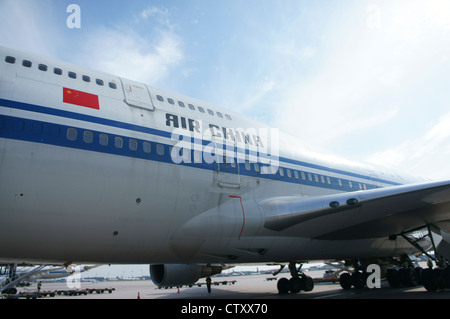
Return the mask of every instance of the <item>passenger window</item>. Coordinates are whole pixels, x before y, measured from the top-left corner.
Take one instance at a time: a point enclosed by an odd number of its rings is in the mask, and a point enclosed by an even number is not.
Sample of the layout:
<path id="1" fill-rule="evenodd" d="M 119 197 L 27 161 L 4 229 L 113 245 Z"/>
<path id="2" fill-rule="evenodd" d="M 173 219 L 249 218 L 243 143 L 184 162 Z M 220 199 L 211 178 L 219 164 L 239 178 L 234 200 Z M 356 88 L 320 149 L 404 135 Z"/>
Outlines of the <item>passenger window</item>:
<path id="1" fill-rule="evenodd" d="M 280 167 L 279 169 L 279 173 L 281 177 L 284 177 L 285 173 L 284 174 L 284 169 Z"/>
<path id="2" fill-rule="evenodd" d="M 100 79 L 96 79 L 96 84 L 100 86 L 104 86 L 104 81 Z"/>
<path id="3" fill-rule="evenodd" d="M 292 173 L 290 169 L 286 169 L 287 176 L 290 178 L 292 178 Z"/>
<path id="4" fill-rule="evenodd" d="M 91 80 L 89 76 L 83 75 L 82 78 L 83 81 L 86 82 L 90 82 Z"/>
<path id="5" fill-rule="evenodd" d="M 115 137 L 114 142 L 114 146 L 119 149 L 122 149 L 123 147 L 123 139 L 120 137 Z"/>
<path id="6" fill-rule="evenodd" d="M 99 144 L 103 146 L 107 146 L 109 142 L 109 139 L 107 134 L 104 134 L 102 132 L 99 136 Z"/>
<path id="7" fill-rule="evenodd" d="M 353 185 L 351 181 L 349 181 L 349 187 L 352 188 L 353 188 Z"/>
<path id="8" fill-rule="evenodd" d="M 182 101 L 178 101 L 178 104 L 179 106 L 184 108 L 185 106 L 185 105 Z"/>
<path id="9" fill-rule="evenodd" d="M 216 113 L 219 118 L 223 118 L 223 116 L 221 112 L 218 112 Z"/>
<path id="10" fill-rule="evenodd" d="M 225 115 L 227 119 L 231 121 L 232 119 L 230 115 L 227 114 Z"/>
<path id="11" fill-rule="evenodd" d="M 157 94 L 157 98 L 160 102 L 164 102 L 164 98 L 162 96 L 158 95 Z"/>
<path id="12" fill-rule="evenodd" d="M 247 160 L 245 163 L 245 167 L 247 171 L 250 171 L 251 170 L 251 166 L 249 162 Z"/>
<path id="13" fill-rule="evenodd" d="M 20 132 L 24 130 L 24 122 L 22 120 L 18 119 L 16 120 L 14 120 L 13 129 L 16 131 Z"/>
<path id="14" fill-rule="evenodd" d="M 58 68 L 54 68 L 53 73 L 57 75 L 62 75 L 62 69 Z"/>
<path id="15" fill-rule="evenodd" d="M 188 106 L 191 110 L 195 110 L 195 108 L 192 104 L 188 104 Z"/>
<path id="16" fill-rule="evenodd" d="M 75 72 L 69 71 L 68 74 L 69 78 L 76 79 L 77 78 L 77 74 Z"/>
<path id="17" fill-rule="evenodd" d="M 117 85 L 115 83 L 111 82 L 109 82 L 109 87 L 112 89 L 117 89 Z"/>
<path id="18" fill-rule="evenodd" d="M 202 161 L 202 153 L 199 151 L 195 151 L 193 152 L 194 158 L 194 163 L 201 163 Z"/>
<path id="19" fill-rule="evenodd" d="M 138 143 L 137 140 L 133 139 L 130 139 L 129 142 L 129 149 L 132 151 L 137 151 L 138 147 Z"/>
<path id="20" fill-rule="evenodd" d="M 209 109 L 207 110 L 209 115 L 214 116 L 214 112 L 211 110 Z"/>
<path id="21" fill-rule="evenodd" d="M 297 179 L 299 179 L 299 176 L 298 171 L 294 171 L 294 177 Z"/>
<path id="22" fill-rule="evenodd" d="M 6 56 L 5 58 L 5 62 L 12 64 L 14 64 L 16 62 L 16 58 L 11 56 Z"/>
<path id="23" fill-rule="evenodd" d="M 198 109 L 201 113 L 205 113 L 204 109 L 202 107 L 198 107 Z"/>
<path id="24" fill-rule="evenodd" d="M 39 70 L 46 72 L 48 69 L 47 65 L 41 64 L 39 64 L 38 67 Z"/>
<path id="25" fill-rule="evenodd" d="M 60 137 L 60 128 L 58 126 L 52 125 L 50 129 L 50 135 L 53 137 Z"/>
<path id="26" fill-rule="evenodd" d="M 83 140 L 85 143 L 90 144 L 93 142 L 93 133 L 90 131 L 84 131 L 83 136 Z"/>
<path id="27" fill-rule="evenodd" d="M 260 172 L 260 167 L 258 163 L 254 163 L 254 168 L 256 172 Z"/>
<path id="28" fill-rule="evenodd" d="M 174 105 L 175 104 L 173 99 L 169 98 L 167 99 L 168 101 L 168 103 Z"/>
<path id="29" fill-rule="evenodd" d="M 143 149 L 144 153 L 150 153 L 151 151 L 151 144 L 148 142 L 143 142 Z"/>
<path id="30" fill-rule="evenodd" d="M 306 176 L 305 172 L 301 171 L 301 174 L 302 180 L 306 180 Z"/>
<path id="31" fill-rule="evenodd" d="M 161 156 L 163 156 L 165 152 L 164 150 L 164 146 L 161 144 L 157 144 L 156 149 L 157 154 Z"/>
<path id="32" fill-rule="evenodd" d="M 72 141 L 76 141 L 77 139 L 77 130 L 74 128 L 68 128 L 66 137 L 67 137 L 68 140 Z"/>
<path id="33" fill-rule="evenodd" d="M 41 135 L 43 131 L 43 125 L 40 123 L 33 123 L 32 129 L 33 133 L 33 134 L 37 135 Z"/>
<path id="34" fill-rule="evenodd" d="M 28 60 L 23 60 L 22 63 L 23 66 L 29 68 L 32 66 L 32 62 Z"/>

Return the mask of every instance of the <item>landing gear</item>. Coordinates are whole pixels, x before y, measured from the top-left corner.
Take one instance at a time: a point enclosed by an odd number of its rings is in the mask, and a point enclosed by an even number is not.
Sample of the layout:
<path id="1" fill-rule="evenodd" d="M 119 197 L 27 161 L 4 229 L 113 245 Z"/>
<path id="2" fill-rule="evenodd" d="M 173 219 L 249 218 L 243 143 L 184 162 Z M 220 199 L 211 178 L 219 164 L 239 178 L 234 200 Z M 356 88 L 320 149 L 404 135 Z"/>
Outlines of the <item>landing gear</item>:
<path id="1" fill-rule="evenodd" d="M 279 293 L 282 294 L 288 294 L 290 290 L 290 286 L 289 281 L 287 278 L 282 278 L 278 280 L 277 287 Z"/>
<path id="2" fill-rule="evenodd" d="M 278 290 L 280 294 L 286 294 L 290 293 L 294 294 L 298 293 L 303 290 L 307 292 L 313 290 L 314 286 L 314 282 L 312 278 L 306 275 L 300 270 L 302 265 L 296 270 L 296 263 L 292 262 L 289 265 L 289 269 L 292 277 L 290 279 L 282 278 L 278 281 L 277 286 Z"/>
<path id="3" fill-rule="evenodd" d="M 450 268 L 436 268 L 432 269 L 424 269 L 422 273 L 422 281 L 423 285 L 427 291 L 436 291 L 447 288 L 450 288 Z"/>
<path id="4" fill-rule="evenodd" d="M 450 263 L 448 259 L 448 253 L 445 255 L 445 245 L 449 245 L 441 237 L 441 240 L 444 244 L 444 253 L 445 257 L 439 253 L 440 244 L 436 245 L 434 236 L 439 237 L 440 230 L 435 228 L 431 225 L 426 226 L 396 235 L 390 236 L 390 240 L 395 239 L 400 236 L 426 256 L 428 257 L 428 269 L 416 268 L 412 269 L 412 267 L 404 268 L 397 272 L 392 270 L 389 274 L 387 278 L 392 287 L 397 287 L 398 285 L 411 286 L 418 284 L 422 284 L 427 291 L 435 291 L 447 288 L 450 288 Z M 430 255 L 427 250 L 423 247 L 424 243 L 430 245 L 432 247 L 427 249 L 435 251 L 435 256 Z M 437 268 L 433 268 L 433 260 L 436 264 Z"/>
<path id="5" fill-rule="evenodd" d="M 344 273 L 340 276 L 339 281 L 341 286 L 344 290 L 348 290 L 352 288 L 353 287 L 357 289 L 365 288 L 367 276 L 365 272 L 357 271 L 356 271 L 351 274 L 349 273 Z"/>
<path id="6" fill-rule="evenodd" d="M 422 273 L 423 271 L 421 267 L 417 267 L 415 268 L 388 269 L 386 274 L 386 278 L 388 282 L 391 287 L 396 288 L 403 286 L 404 287 L 412 287 L 416 286 L 421 283 Z"/>

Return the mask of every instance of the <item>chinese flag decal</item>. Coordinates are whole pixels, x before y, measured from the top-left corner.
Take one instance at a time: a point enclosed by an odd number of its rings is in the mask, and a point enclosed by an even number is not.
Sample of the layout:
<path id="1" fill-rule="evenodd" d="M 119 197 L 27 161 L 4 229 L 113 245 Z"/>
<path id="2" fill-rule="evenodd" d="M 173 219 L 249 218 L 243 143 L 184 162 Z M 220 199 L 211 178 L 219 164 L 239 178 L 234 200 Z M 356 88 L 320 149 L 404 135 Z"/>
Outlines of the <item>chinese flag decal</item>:
<path id="1" fill-rule="evenodd" d="M 100 109 L 98 96 L 93 94 L 88 93 L 67 88 L 63 88 L 63 102 L 76 105 L 90 108 L 99 110 Z"/>

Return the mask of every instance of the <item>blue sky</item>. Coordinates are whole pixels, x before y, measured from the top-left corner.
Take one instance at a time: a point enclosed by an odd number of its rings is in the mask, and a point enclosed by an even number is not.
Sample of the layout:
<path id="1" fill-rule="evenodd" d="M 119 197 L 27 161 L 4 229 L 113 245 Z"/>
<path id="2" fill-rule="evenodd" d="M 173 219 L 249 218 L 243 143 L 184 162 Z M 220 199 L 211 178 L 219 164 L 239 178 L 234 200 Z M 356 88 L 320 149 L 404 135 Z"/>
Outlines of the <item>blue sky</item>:
<path id="1" fill-rule="evenodd" d="M 145 82 L 150 85 L 189 96 L 242 113 L 290 133 L 309 145 L 354 159 L 384 165 L 410 173 L 437 179 L 450 177 L 450 2 L 446 0 L 321 0 L 315 1 L 293 0 L 175 0 L 156 1 L 113 0 L 0 0 L 0 44 L 45 55 L 83 66 Z M 104 267 L 91 271 L 116 276 L 147 273 L 148 267 Z M 71 2 L 81 7 L 81 29 L 69 29 L 66 24 L 67 16 L 66 8 Z"/>
<path id="2" fill-rule="evenodd" d="M 275 0 L 174 0 L 170 1 L 0 0 L 0 44 L 39 53 L 87 67 L 145 82 L 150 85 L 194 97 L 247 115 L 290 133 L 309 145 L 354 159 L 384 165 L 410 173 L 432 178 L 450 178 L 450 79 L 450 2 L 443 0 L 356 0 L 329 1 Z M 68 29 L 66 7 L 73 2 L 81 7 L 81 29 Z"/>

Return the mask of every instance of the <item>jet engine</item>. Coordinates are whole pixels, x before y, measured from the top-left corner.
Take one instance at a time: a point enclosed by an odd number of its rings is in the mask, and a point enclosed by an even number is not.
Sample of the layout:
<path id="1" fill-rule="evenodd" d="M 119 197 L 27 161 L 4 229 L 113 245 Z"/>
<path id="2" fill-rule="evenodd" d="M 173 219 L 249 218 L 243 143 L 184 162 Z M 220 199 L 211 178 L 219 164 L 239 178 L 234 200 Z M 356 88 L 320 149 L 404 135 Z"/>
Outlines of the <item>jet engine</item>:
<path id="1" fill-rule="evenodd" d="M 221 273 L 223 267 L 219 266 L 205 266 L 193 264 L 154 264 L 150 266 L 150 273 L 153 283 L 159 287 L 176 287 L 186 285 L 192 285 L 199 280 L 198 279 L 215 275 Z"/>

